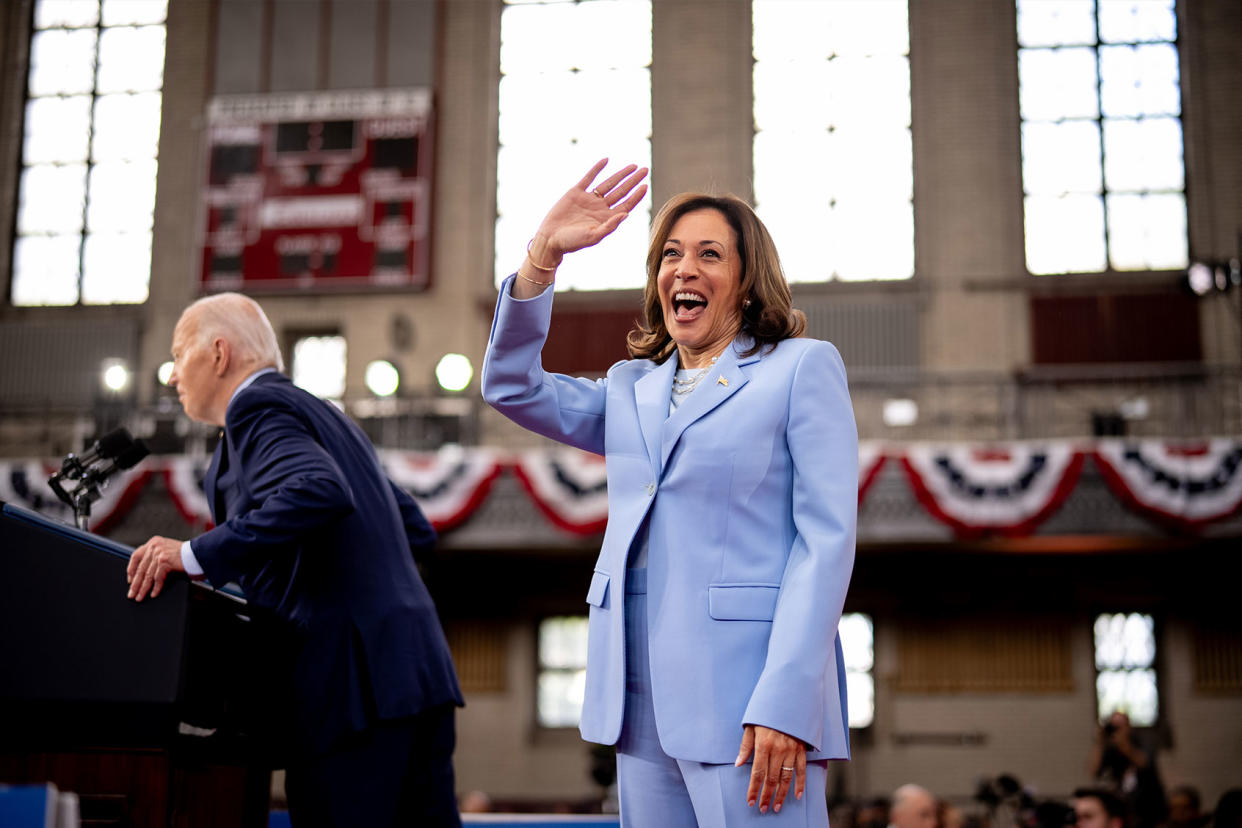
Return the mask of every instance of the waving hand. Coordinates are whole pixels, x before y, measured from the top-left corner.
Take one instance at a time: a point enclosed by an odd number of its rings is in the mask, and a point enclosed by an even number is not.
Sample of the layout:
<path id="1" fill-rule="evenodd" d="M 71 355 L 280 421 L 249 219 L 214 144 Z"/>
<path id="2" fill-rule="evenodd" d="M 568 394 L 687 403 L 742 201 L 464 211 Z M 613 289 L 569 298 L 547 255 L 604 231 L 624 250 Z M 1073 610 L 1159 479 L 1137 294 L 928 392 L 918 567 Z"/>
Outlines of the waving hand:
<path id="1" fill-rule="evenodd" d="M 551 277 L 565 254 L 594 245 L 614 231 L 640 201 L 647 191 L 647 184 L 641 184 L 649 169 L 627 165 L 597 184 L 593 184 L 607 164 L 607 159 L 601 159 L 555 203 L 544 218 L 528 249 L 528 258 L 518 270 L 520 278 L 514 285 L 514 296 L 524 299 L 541 291 L 534 286 L 551 284 Z"/>

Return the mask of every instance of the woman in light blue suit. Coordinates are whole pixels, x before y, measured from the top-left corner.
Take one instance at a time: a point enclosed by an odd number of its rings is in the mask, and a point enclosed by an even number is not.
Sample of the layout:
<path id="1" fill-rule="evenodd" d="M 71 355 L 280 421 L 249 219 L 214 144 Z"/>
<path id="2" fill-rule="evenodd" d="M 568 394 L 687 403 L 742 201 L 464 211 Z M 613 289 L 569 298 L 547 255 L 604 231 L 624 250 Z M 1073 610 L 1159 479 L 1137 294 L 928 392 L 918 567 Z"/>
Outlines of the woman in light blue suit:
<path id="1" fill-rule="evenodd" d="M 590 621 L 586 692 L 580 728 L 585 740 L 616 745 L 623 826 L 733 826 L 749 822 L 826 826 L 826 760 L 849 758 L 845 679 L 837 628 L 853 564 L 857 497 L 857 437 L 842 361 L 832 344 L 800 337 L 806 321 L 794 308 L 771 238 L 751 209 L 738 198 L 688 194 L 670 199 L 653 222 L 642 325 L 628 336 L 630 355 L 595 382 L 543 371 L 540 356 L 550 322 L 556 268 L 564 255 L 599 242 L 619 225 L 645 194 L 646 169 L 623 168 L 592 188 L 607 162 L 599 162 L 551 208 L 527 249 L 527 256 L 501 288 L 483 373 L 483 393 L 489 403 L 525 428 L 607 458 L 609 521 L 588 594 Z"/>

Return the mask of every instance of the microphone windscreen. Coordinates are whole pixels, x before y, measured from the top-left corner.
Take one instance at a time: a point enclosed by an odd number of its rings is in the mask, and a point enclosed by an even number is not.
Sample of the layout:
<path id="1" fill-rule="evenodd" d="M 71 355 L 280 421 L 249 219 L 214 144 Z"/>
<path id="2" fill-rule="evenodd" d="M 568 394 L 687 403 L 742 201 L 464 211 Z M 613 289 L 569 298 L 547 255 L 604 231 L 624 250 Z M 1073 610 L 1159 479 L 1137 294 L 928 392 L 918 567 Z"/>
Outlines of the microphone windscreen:
<path id="1" fill-rule="evenodd" d="M 119 428 L 102 436 L 97 442 L 97 456 L 101 458 L 114 458 L 118 457 L 135 443 L 129 431 L 124 428 Z"/>
<path id="2" fill-rule="evenodd" d="M 116 467 L 120 469 L 128 469 L 133 467 L 150 453 L 149 449 L 142 439 L 132 441 L 134 442 L 117 456 L 114 462 Z"/>

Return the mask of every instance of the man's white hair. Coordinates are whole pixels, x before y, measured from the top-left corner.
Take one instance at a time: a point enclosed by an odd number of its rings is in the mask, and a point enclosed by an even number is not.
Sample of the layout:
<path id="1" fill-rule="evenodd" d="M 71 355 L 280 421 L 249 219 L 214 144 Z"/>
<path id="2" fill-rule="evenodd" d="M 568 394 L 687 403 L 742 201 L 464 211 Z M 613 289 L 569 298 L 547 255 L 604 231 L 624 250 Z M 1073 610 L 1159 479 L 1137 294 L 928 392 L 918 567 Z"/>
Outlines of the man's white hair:
<path id="1" fill-rule="evenodd" d="M 183 319 L 192 317 L 197 327 L 196 333 L 201 345 L 206 346 L 216 338 L 222 338 L 231 344 L 234 357 L 244 365 L 249 365 L 256 369 L 267 367 L 283 370 L 284 366 L 275 332 L 263 309 L 252 299 L 239 293 L 227 292 L 201 298 L 189 306 L 183 314 Z"/>
<path id="2" fill-rule="evenodd" d="M 936 798 L 925 788 L 916 784 L 904 784 L 896 790 L 893 795 L 892 809 L 903 807 L 908 804 L 913 800 L 919 799 L 934 802 Z"/>

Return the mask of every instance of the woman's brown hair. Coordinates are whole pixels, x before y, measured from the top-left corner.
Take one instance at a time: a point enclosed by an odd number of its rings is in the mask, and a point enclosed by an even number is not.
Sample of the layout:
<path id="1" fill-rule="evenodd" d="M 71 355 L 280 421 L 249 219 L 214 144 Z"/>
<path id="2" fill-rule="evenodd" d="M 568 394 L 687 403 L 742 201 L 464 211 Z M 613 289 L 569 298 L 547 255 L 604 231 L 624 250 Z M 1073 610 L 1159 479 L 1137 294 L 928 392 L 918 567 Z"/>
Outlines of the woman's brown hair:
<path id="1" fill-rule="evenodd" d="M 716 196 L 700 193 L 683 193 L 672 198 L 663 206 L 653 222 L 647 259 L 647 279 L 644 295 L 644 318 L 627 336 L 628 350 L 632 358 L 664 362 L 675 347 L 665 323 L 657 283 L 664 245 L 678 219 L 689 212 L 711 208 L 722 214 L 733 230 L 742 267 L 739 295 L 741 303 L 741 330 L 753 339 L 753 346 L 744 355 L 749 356 L 784 339 L 801 336 L 805 329 L 806 320 L 802 312 L 792 307 L 792 296 L 782 270 L 775 246 L 765 226 L 746 202 L 732 195 Z"/>

